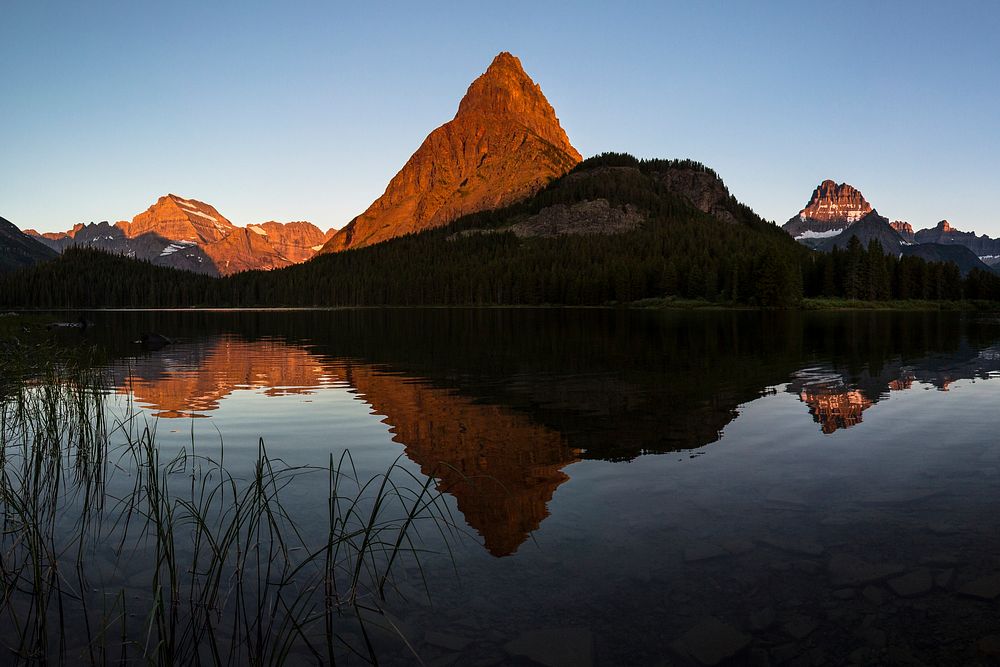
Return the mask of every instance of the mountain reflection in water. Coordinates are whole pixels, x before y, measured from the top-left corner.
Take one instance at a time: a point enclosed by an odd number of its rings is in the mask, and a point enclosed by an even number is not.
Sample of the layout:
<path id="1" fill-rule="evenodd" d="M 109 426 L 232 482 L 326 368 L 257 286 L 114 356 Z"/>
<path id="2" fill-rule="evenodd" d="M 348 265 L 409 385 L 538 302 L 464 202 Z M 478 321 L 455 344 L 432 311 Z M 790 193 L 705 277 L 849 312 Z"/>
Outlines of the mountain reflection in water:
<path id="1" fill-rule="evenodd" d="M 578 452 L 569 447 L 561 434 L 507 407 L 481 403 L 421 380 L 350 359 L 327 359 L 270 337 L 248 342 L 230 334 L 179 344 L 114 366 L 115 387 L 120 393 L 130 393 L 136 402 L 159 418 L 206 417 L 226 397 L 238 390 L 258 390 L 261 396 L 307 395 L 325 388 L 347 388 L 379 414 L 407 455 L 424 473 L 437 479 L 439 490 L 454 496 L 467 523 L 483 537 L 486 549 L 495 556 L 511 555 L 547 515 L 546 507 L 556 488 L 569 478 L 560 469 L 578 459 Z"/>
<path id="2" fill-rule="evenodd" d="M 741 406 L 777 389 L 797 395 L 824 434 L 862 424 L 862 415 L 895 392 L 927 386 L 945 390 L 958 378 L 989 378 L 1000 366 L 995 323 L 942 318 L 937 315 L 825 315 L 733 313 L 695 315 L 601 311 L 583 313 L 483 311 L 350 311 L 338 313 L 118 314 L 113 328 L 122 340 L 103 340 L 112 356 L 115 387 L 160 418 L 209 417 L 235 392 L 247 389 L 262 397 L 305 395 L 327 390 L 350 392 L 382 418 L 408 458 L 455 500 L 466 522 L 482 536 L 486 549 L 495 556 L 511 555 L 544 520 L 556 489 L 568 479 L 565 467 L 579 459 L 629 460 L 641 455 L 698 448 L 718 440 Z M 140 355 L 125 342 L 137 331 L 154 329 L 179 338 L 176 344 Z"/>

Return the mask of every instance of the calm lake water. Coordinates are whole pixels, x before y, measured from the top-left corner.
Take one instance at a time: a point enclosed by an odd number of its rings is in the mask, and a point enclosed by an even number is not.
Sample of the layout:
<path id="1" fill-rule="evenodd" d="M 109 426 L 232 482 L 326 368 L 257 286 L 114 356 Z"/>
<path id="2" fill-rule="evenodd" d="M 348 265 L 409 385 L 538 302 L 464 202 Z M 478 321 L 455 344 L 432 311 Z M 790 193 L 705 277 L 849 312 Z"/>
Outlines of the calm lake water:
<path id="1" fill-rule="evenodd" d="M 728 655 L 750 664 L 987 664 L 1000 653 L 1000 441 L 1000 319 L 959 314 L 683 312 L 431 309 L 306 312 L 88 312 L 96 326 L 80 335 L 105 351 L 113 381 L 111 406 L 130 399 L 155 428 L 161 449 L 224 443 L 228 466 L 251 468 L 260 439 L 288 465 L 319 465 L 348 448 L 362 477 L 379 474 L 397 459 L 419 479 L 432 474 L 460 531 L 445 541 L 425 529 L 420 571 L 410 563 L 385 607 L 421 660 L 430 665 L 552 664 L 649 665 L 721 663 Z M 305 481 L 288 490 L 290 511 L 306 519 L 325 501 L 325 480 Z M 386 665 L 416 662 L 399 640 L 380 633 L 375 638 Z M 160 350 L 146 350 L 130 341 L 151 330 L 175 340 Z"/>

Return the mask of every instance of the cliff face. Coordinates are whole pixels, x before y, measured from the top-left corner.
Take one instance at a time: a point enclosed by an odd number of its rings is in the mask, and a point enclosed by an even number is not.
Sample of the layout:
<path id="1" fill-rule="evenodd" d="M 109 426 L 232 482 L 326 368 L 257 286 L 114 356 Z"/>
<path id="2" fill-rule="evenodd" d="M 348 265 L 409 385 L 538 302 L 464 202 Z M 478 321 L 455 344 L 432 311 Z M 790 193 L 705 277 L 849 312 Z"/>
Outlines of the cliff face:
<path id="1" fill-rule="evenodd" d="M 720 178 L 713 173 L 691 169 L 669 169 L 657 174 L 657 178 L 672 192 L 685 197 L 698 209 L 722 221 L 734 223 L 738 221 L 736 217 L 731 210 L 731 197 L 730 193 Z"/>
<path id="2" fill-rule="evenodd" d="M 504 206 L 535 193 L 553 179 L 566 173 L 582 159 L 570 142 L 539 86 L 524 71 L 519 60 L 508 53 L 500 53 L 484 74 L 469 87 L 454 118 L 431 133 L 392 180 L 381 197 L 328 241 L 320 252 L 334 252 L 368 245 L 406 234 L 442 226 L 466 214 Z"/>
<path id="3" fill-rule="evenodd" d="M 915 233 L 910 223 L 905 221 L 900 221 L 896 220 L 889 223 L 892 228 L 908 243 L 915 243 Z"/>
<path id="4" fill-rule="evenodd" d="M 824 180 L 813 192 L 807 205 L 784 225 L 783 229 L 799 241 L 811 245 L 817 244 L 819 240 L 833 237 L 864 217 L 873 210 L 859 190 L 846 183 L 838 184 L 831 180 Z"/>
<path id="5" fill-rule="evenodd" d="M 313 257 L 329 237 L 313 224 L 308 222 L 302 221 L 284 223 L 269 221 L 258 225 L 250 225 L 248 229 L 258 233 L 263 232 L 275 250 L 292 263 L 300 263 Z"/>

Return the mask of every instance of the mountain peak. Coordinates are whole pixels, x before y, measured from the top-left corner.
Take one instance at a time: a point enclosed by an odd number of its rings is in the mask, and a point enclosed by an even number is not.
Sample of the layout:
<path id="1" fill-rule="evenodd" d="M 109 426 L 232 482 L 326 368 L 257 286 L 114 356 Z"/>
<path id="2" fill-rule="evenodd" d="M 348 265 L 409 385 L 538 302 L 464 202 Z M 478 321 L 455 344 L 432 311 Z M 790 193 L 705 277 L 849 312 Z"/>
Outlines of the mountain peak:
<path id="1" fill-rule="evenodd" d="M 236 227 L 212 206 L 203 202 L 183 198 L 171 193 L 160 197 L 144 212 L 134 217 L 131 222 L 120 222 L 116 225 L 131 239 L 147 233 L 155 233 L 166 239 L 191 241 L 201 243 L 208 243 L 220 240 Z"/>
<path id="2" fill-rule="evenodd" d="M 936 228 L 943 232 L 948 232 L 955 231 L 953 227 L 950 224 L 948 220 L 942 220 L 937 224 Z"/>
<path id="3" fill-rule="evenodd" d="M 332 252 L 369 245 L 407 234 L 442 226 L 466 214 L 502 207 L 535 193 L 552 180 L 566 173 L 582 160 L 579 152 L 572 146 L 553 109 L 539 87 L 524 70 L 519 59 L 507 52 L 501 52 L 493 60 L 488 69 L 470 85 L 453 119 L 431 132 L 389 184 L 381 197 L 328 241 L 321 251 Z"/>
<path id="4" fill-rule="evenodd" d="M 839 234 L 871 212 L 872 208 L 858 189 L 846 183 L 838 183 L 830 179 L 824 179 L 814 190 L 805 207 L 784 225 L 783 229 L 799 241 L 809 245 L 814 245 Z"/>
<path id="5" fill-rule="evenodd" d="M 860 219 L 873 210 L 859 190 L 846 183 L 837 184 L 834 180 L 827 179 L 817 186 L 805 208 L 799 214 L 800 218 L 826 222 L 837 221 L 852 223 Z"/>
<path id="6" fill-rule="evenodd" d="M 556 116 L 555 111 L 539 87 L 524 70 L 519 59 L 508 52 L 501 52 L 494 59 L 486 71 L 471 84 L 459 105 L 455 120 L 470 118 L 482 123 L 482 116 L 504 116 L 528 128 L 558 147 L 576 156 L 578 162 L 581 158 L 571 145 Z"/>
<path id="7" fill-rule="evenodd" d="M 487 70 L 487 72 L 502 69 L 510 69 L 521 73 L 522 75 L 527 76 L 524 72 L 520 59 L 507 51 L 501 51 L 493 60 Z"/>

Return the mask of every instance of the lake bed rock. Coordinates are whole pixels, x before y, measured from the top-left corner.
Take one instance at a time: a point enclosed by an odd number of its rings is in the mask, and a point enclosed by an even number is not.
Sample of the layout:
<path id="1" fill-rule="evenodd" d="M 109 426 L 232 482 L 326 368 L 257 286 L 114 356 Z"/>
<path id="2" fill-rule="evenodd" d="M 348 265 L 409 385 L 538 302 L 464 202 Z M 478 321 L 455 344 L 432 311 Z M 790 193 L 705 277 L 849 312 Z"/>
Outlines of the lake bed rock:
<path id="1" fill-rule="evenodd" d="M 809 616 L 797 615 L 782 625 L 782 630 L 787 634 L 793 638 L 800 641 L 804 639 L 814 632 L 819 626 L 819 622 Z"/>
<path id="2" fill-rule="evenodd" d="M 707 542 L 698 542 L 687 546 L 684 550 L 684 561 L 689 563 L 709 560 L 730 555 L 730 552 L 718 545 Z"/>
<path id="3" fill-rule="evenodd" d="M 544 629 L 526 632 L 504 645 L 504 649 L 509 655 L 525 657 L 547 667 L 591 667 L 594 661 L 594 652 L 593 637 L 588 629 L 567 627 Z"/>
<path id="4" fill-rule="evenodd" d="M 929 570 L 925 569 L 919 569 L 889 580 L 888 585 L 892 591 L 901 597 L 915 597 L 929 593 L 933 589 L 934 583 L 933 578 Z"/>
<path id="5" fill-rule="evenodd" d="M 828 571 L 835 585 L 844 586 L 859 586 L 879 582 L 902 573 L 905 569 L 898 565 L 887 563 L 873 563 L 849 554 L 838 553 L 832 556 L 828 564 Z"/>
<path id="6" fill-rule="evenodd" d="M 1000 573 L 996 573 L 973 580 L 961 586 L 958 591 L 960 594 L 970 597 L 987 600 L 992 600 L 1000 596 Z"/>
<path id="7" fill-rule="evenodd" d="M 473 642 L 473 639 L 466 637 L 444 632 L 434 631 L 428 631 L 424 638 L 427 644 L 452 651 L 462 651 Z"/>
<path id="8" fill-rule="evenodd" d="M 683 656 L 692 658 L 702 665 L 710 666 L 718 665 L 739 655 L 749 646 L 751 638 L 734 627 L 713 617 L 707 617 L 690 629 L 671 645 L 675 652 Z"/>
<path id="9" fill-rule="evenodd" d="M 772 626 L 776 619 L 776 614 L 773 607 L 767 607 L 757 610 L 751 613 L 749 619 L 749 625 L 751 630 L 755 632 L 760 632 L 765 630 Z"/>
<path id="10" fill-rule="evenodd" d="M 886 594 L 881 588 L 870 585 L 864 588 L 862 592 L 862 597 L 870 603 L 876 606 L 879 606 L 885 603 L 886 599 Z"/>

